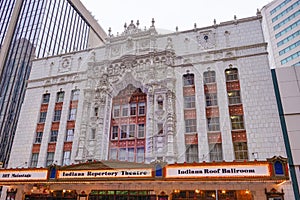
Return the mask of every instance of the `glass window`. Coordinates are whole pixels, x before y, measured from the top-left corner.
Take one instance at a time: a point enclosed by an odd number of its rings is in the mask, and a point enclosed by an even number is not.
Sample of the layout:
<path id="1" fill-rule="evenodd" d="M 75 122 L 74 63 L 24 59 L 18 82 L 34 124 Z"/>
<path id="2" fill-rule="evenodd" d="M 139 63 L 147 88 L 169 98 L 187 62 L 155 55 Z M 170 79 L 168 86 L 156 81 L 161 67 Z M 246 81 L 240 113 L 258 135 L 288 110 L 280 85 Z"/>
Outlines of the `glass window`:
<path id="1" fill-rule="evenodd" d="M 43 98 L 42 103 L 45 104 L 49 103 L 50 98 L 50 94 L 43 94 Z"/>
<path id="2" fill-rule="evenodd" d="M 75 101 L 79 99 L 79 95 L 80 91 L 77 89 L 73 90 L 72 89 L 71 96 L 71 101 Z"/>
<path id="3" fill-rule="evenodd" d="M 68 120 L 76 120 L 76 118 L 77 108 L 71 108 L 69 112 Z"/>
<path id="4" fill-rule="evenodd" d="M 94 140 L 96 137 L 96 129 L 92 128 L 91 130 L 91 134 L 90 139 Z"/>
<path id="5" fill-rule="evenodd" d="M 60 121 L 61 117 L 61 112 L 63 111 L 59 110 L 55 110 L 54 112 L 54 116 L 53 121 Z"/>
<path id="6" fill-rule="evenodd" d="M 127 138 L 127 125 L 121 125 L 121 139 L 123 139 Z"/>
<path id="7" fill-rule="evenodd" d="M 199 159 L 198 156 L 199 158 L 198 153 L 198 145 L 196 144 L 192 144 L 194 145 L 187 145 L 186 150 L 186 162 L 190 163 L 194 162 L 198 162 Z"/>
<path id="8" fill-rule="evenodd" d="M 145 125 L 143 124 L 138 124 L 138 138 L 144 138 L 145 136 Z"/>
<path id="9" fill-rule="evenodd" d="M 158 108 L 159 110 L 163 110 L 163 100 L 161 99 L 160 98 L 157 102 Z"/>
<path id="10" fill-rule="evenodd" d="M 235 159 L 237 160 L 247 160 L 248 158 L 248 152 L 247 143 L 245 142 L 237 142 L 235 143 L 234 144 Z"/>
<path id="11" fill-rule="evenodd" d="M 195 108 L 195 96 L 184 96 L 184 108 Z"/>
<path id="12" fill-rule="evenodd" d="M 31 162 L 30 167 L 34 167 L 32 168 L 37 167 L 38 160 L 39 154 L 40 153 L 32 153 Z"/>
<path id="13" fill-rule="evenodd" d="M 64 92 L 59 92 L 58 91 L 57 96 L 56 102 L 63 102 L 64 98 Z"/>
<path id="14" fill-rule="evenodd" d="M 230 116 L 231 120 L 232 130 L 240 129 L 244 129 L 244 126 L 243 115 L 232 115 L 234 116 Z"/>
<path id="15" fill-rule="evenodd" d="M 158 131 L 158 135 L 163 135 L 164 134 L 163 125 L 162 123 L 158 123 L 157 125 Z"/>
<path id="16" fill-rule="evenodd" d="M 100 108 L 96 107 L 94 109 L 94 115 L 96 118 L 99 114 L 99 109 Z"/>
<path id="17" fill-rule="evenodd" d="M 216 78 L 215 71 L 206 71 L 208 72 L 204 72 L 203 76 L 204 80 L 204 84 L 210 83 L 214 83 L 216 82 Z"/>
<path id="18" fill-rule="evenodd" d="M 129 105 L 125 104 L 123 105 L 122 106 L 122 116 L 124 117 L 128 116 L 128 106 Z"/>
<path id="19" fill-rule="evenodd" d="M 190 86 L 194 85 L 194 74 L 186 74 L 184 75 L 183 76 L 183 82 L 184 86 Z"/>
<path id="20" fill-rule="evenodd" d="M 209 131 L 220 131 L 220 128 L 219 117 L 215 117 L 213 118 L 207 118 L 208 130 Z"/>
<path id="21" fill-rule="evenodd" d="M 57 142 L 58 132 L 58 130 L 53 130 L 51 131 L 50 142 Z"/>
<path id="22" fill-rule="evenodd" d="M 47 112 L 40 112 L 39 124 L 40 123 L 44 123 L 46 120 Z"/>
<path id="23" fill-rule="evenodd" d="M 114 106 L 113 109 L 113 117 L 119 117 L 120 115 L 120 106 Z"/>
<path id="24" fill-rule="evenodd" d="M 117 160 L 117 149 L 110 149 L 110 153 L 109 156 L 110 160 Z"/>
<path id="25" fill-rule="evenodd" d="M 41 143 L 43 134 L 43 132 L 36 132 L 35 143 Z"/>
<path id="26" fill-rule="evenodd" d="M 186 133 L 190 133 L 195 132 L 197 131 L 196 120 L 197 119 L 186 119 L 185 122 L 185 129 Z"/>
<path id="27" fill-rule="evenodd" d="M 128 161 L 130 162 L 134 162 L 135 157 L 134 152 L 134 148 L 128 148 Z"/>
<path id="28" fill-rule="evenodd" d="M 67 129 L 66 134 L 66 140 L 64 141 L 68 142 L 73 141 L 74 135 L 74 129 Z"/>
<path id="29" fill-rule="evenodd" d="M 47 153 L 46 166 L 49 166 L 53 164 L 54 160 L 54 152 L 49 152 Z"/>
<path id="30" fill-rule="evenodd" d="M 112 129 L 112 140 L 118 139 L 118 126 L 113 126 Z"/>
<path id="31" fill-rule="evenodd" d="M 62 159 L 63 163 L 62 161 L 64 167 L 65 164 L 66 165 L 70 165 L 71 157 L 71 151 L 64 151 L 63 154 L 63 161 Z"/>
<path id="32" fill-rule="evenodd" d="M 209 151 L 210 159 L 211 163 L 213 161 L 221 161 L 223 160 L 222 151 L 222 144 L 220 143 L 216 143 L 214 144 L 209 144 Z"/>
<path id="33" fill-rule="evenodd" d="M 241 102 L 240 91 L 228 91 L 228 97 L 229 105 L 237 104 L 241 104 Z"/>
<path id="34" fill-rule="evenodd" d="M 218 104 L 217 98 L 217 94 L 215 93 L 208 94 L 210 93 L 206 94 L 205 93 L 206 101 L 206 105 L 207 107 L 212 106 L 217 106 Z"/>
<path id="35" fill-rule="evenodd" d="M 130 114 L 131 116 L 135 116 L 136 114 L 136 107 L 137 107 L 135 103 L 131 103 L 133 104 L 130 104 Z"/>
<path id="36" fill-rule="evenodd" d="M 126 148 L 120 148 L 119 151 L 119 160 L 121 161 L 125 161 L 126 159 L 126 153 L 127 155 L 126 150 Z"/>
<path id="37" fill-rule="evenodd" d="M 134 138 L 135 136 L 135 124 L 130 124 L 129 127 L 129 138 Z"/>
<path id="38" fill-rule="evenodd" d="M 225 71 L 226 81 L 231 81 L 238 80 L 238 70 L 235 68 L 229 68 L 231 69 L 226 69 Z"/>
<path id="39" fill-rule="evenodd" d="M 138 109 L 139 115 L 145 115 L 145 103 L 143 102 L 141 103 L 139 103 L 138 106 L 139 106 Z"/>
<path id="40" fill-rule="evenodd" d="M 144 149 L 143 147 L 139 147 L 137 148 L 136 161 L 137 163 L 141 163 L 144 162 L 144 152 L 145 154 Z"/>

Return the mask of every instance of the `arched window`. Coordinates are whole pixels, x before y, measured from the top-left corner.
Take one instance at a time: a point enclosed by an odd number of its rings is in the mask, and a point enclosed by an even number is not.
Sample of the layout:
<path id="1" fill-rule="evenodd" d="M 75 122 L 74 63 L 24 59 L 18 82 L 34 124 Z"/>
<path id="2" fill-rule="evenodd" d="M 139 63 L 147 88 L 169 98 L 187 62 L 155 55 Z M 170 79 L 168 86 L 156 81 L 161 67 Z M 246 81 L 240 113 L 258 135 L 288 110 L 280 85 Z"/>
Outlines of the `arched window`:
<path id="1" fill-rule="evenodd" d="M 194 74 L 186 74 L 184 75 L 183 76 L 183 82 L 184 86 L 190 86 L 194 85 Z"/>
<path id="2" fill-rule="evenodd" d="M 238 69 L 234 68 L 229 68 L 231 69 L 226 69 L 225 71 L 226 81 L 230 81 L 239 80 L 238 75 Z"/>
<path id="3" fill-rule="evenodd" d="M 216 82 L 216 78 L 215 71 L 206 71 L 208 72 L 204 72 L 203 77 L 204 84 L 212 83 Z"/>

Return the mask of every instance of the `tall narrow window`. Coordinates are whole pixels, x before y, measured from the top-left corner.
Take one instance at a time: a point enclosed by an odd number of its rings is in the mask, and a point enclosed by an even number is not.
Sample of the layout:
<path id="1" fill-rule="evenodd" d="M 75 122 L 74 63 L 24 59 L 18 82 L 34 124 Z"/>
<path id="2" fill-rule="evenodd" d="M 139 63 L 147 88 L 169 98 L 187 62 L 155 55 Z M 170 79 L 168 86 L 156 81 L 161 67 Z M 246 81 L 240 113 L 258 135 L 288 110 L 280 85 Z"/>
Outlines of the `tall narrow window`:
<path id="1" fill-rule="evenodd" d="M 129 127 L 129 138 L 134 138 L 135 136 L 135 124 L 130 124 Z"/>
<path id="2" fill-rule="evenodd" d="M 217 106 L 218 104 L 217 98 L 217 94 L 215 93 L 207 93 L 206 95 L 205 93 L 206 101 L 206 105 L 207 107 L 212 106 Z"/>
<path id="3" fill-rule="evenodd" d="M 63 111 L 59 110 L 55 110 L 54 112 L 54 116 L 53 121 L 60 121 L 61 117 L 61 112 Z"/>
<path id="4" fill-rule="evenodd" d="M 50 94 L 43 94 L 43 98 L 42 103 L 44 104 L 48 104 L 50 100 Z"/>
<path id="5" fill-rule="evenodd" d="M 234 144 L 235 159 L 237 160 L 247 160 L 248 158 L 248 152 L 247 143 L 245 142 L 237 142 L 235 143 Z"/>
<path id="6" fill-rule="evenodd" d="M 143 102 L 144 103 L 139 103 L 138 106 L 139 106 L 138 109 L 139 115 L 145 115 L 145 103 Z"/>
<path id="7" fill-rule="evenodd" d="M 69 120 L 75 120 L 76 118 L 77 108 L 71 108 L 69 111 L 68 121 Z"/>
<path id="8" fill-rule="evenodd" d="M 118 126 L 113 126 L 112 129 L 112 134 L 111 137 L 112 135 L 112 140 L 114 140 L 118 139 Z"/>
<path id="9" fill-rule="evenodd" d="M 46 120 L 47 112 L 40 112 L 39 124 L 40 123 L 44 123 Z"/>
<path id="10" fill-rule="evenodd" d="M 136 162 L 140 163 L 144 162 L 144 155 L 145 151 L 144 153 L 144 147 L 140 147 L 138 148 L 137 149 Z"/>
<path id="11" fill-rule="evenodd" d="M 110 160 L 117 160 L 117 149 L 110 149 L 110 153 L 109 156 Z"/>
<path id="12" fill-rule="evenodd" d="M 163 124 L 161 123 L 159 123 L 157 124 L 158 132 L 157 134 L 159 135 L 163 135 L 164 133 L 163 128 Z"/>
<path id="13" fill-rule="evenodd" d="M 43 132 L 36 132 L 35 143 L 41 143 L 43 134 Z"/>
<path id="14" fill-rule="evenodd" d="M 128 148 L 128 159 L 126 159 L 130 162 L 133 162 L 135 158 L 134 152 L 134 148 Z"/>
<path id="15" fill-rule="evenodd" d="M 56 102 L 63 102 L 64 98 L 64 92 L 59 92 L 58 91 L 57 96 Z"/>
<path id="16" fill-rule="evenodd" d="M 91 134 L 90 139 L 94 140 L 96 137 L 96 129 L 92 128 L 91 130 Z"/>
<path id="17" fill-rule="evenodd" d="M 194 85 L 194 74 L 186 74 L 184 75 L 183 76 L 183 80 L 184 86 L 190 86 Z"/>
<path id="18" fill-rule="evenodd" d="M 135 116 L 136 114 L 136 103 L 132 103 L 131 105 L 130 103 L 130 114 L 131 116 Z"/>
<path id="19" fill-rule="evenodd" d="M 39 153 L 32 153 L 31 161 L 30 166 L 31 167 L 33 167 L 31 168 L 37 167 L 38 161 Z"/>
<path id="20" fill-rule="evenodd" d="M 196 119 L 186 119 L 185 122 L 185 129 L 186 133 L 192 133 L 198 131 L 196 130 L 197 128 L 196 123 Z"/>
<path id="21" fill-rule="evenodd" d="M 213 117 L 211 118 L 207 118 L 208 130 L 209 131 L 220 131 L 220 126 L 219 117 Z"/>
<path id="22" fill-rule="evenodd" d="M 63 161 L 62 159 L 63 163 L 62 161 L 63 165 L 70 165 L 71 155 L 71 151 L 64 151 L 63 154 Z"/>
<path id="23" fill-rule="evenodd" d="M 223 160 L 222 149 L 222 144 L 220 143 L 215 143 L 213 144 L 209 144 L 209 149 L 210 161 L 221 161 Z"/>
<path id="24" fill-rule="evenodd" d="M 145 125 L 143 124 L 138 124 L 138 138 L 144 138 L 145 134 Z"/>
<path id="25" fill-rule="evenodd" d="M 53 164 L 54 160 L 54 152 L 48 152 L 47 155 L 46 162 L 46 166 L 49 166 Z"/>
<path id="26" fill-rule="evenodd" d="M 79 90 L 77 89 L 73 90 L 72 89 L 71 96 L 71 101 L 75 101 L 79 99 Z"/>
<path id="27" fill-rule="evenodd" d="M 212 83 L 216 82 L 216 78 L 215 71 L 206 71 L 208 72 L 204 72 L 203 77 L 204 75 L 203 80 L 204 78 L 204 84 Z"/>
<path id="28" fill-rule="evenodd" d="M 198 145 L 187 145 L 186 150 L 186 160 L 188 163 L 197 162 L 198 162 L 199 158 L 198 157 Z"/>
<path id="29" fill-rule="evenodd" d="M 51 133 L 50 138 L 50 142 L 57 142 L 58 132 L 58 130 L 52 130 Z"/>
<path id="30" fill-rule="evenodd" d="M 128 106 L 129 105 L 125 104 L 123 105 L 122 106 L 122 116 L 124 117 L 128 116 Z"/>
<path id="31" fill-rule="evenodd" d="M 66 133 L 66 137 L 65 141 L 68 142 L 69 142 L 73 141 L 74 135 L 74 129 L 67 129 Z"/>
<path id="32" fill-rule="evenodd" d="M 127 137 L 127 125 L 121 125 L 121 139 L 126 139 Z"/>
<path id="33" fill-rule="evenodd" d="M 229 105 L 240 104 L 241 102 L 240 91 L 228 91 L 228 97 Z"/>
<path id="34" fill-rule="evenodd" d="M 188 108 L 187 109 L 191 108 L 195 108 L 195 96 L 194 95 L 192 96 L 184 96 L 184 108 Z"/>
<path id="35" fill-rule="evenodd" d="M 120 106 L 118 105 L 119 106 L 114 106 L 113 109 L 113 117 L 119 117 L 120 115 Z"/>
<path id="36" fill-rule="evenodd" d="M 226 81 L 232 81 L 240 79 L 238 77 L 238 70 L 235 68 L 229 68 L 231 69 L 226 69 L 225 71 Z"/>
<path id="37" fill-rule="evenodd" d="M 99 114 L 99 109 L 100 108 L 96 107 L 94 109 L 94 115 L 96 118 Z"/>
<path id="38" fill-rule="evenodd" d="M 232 130 L 240 129 L 244 129 L 244 125 L 243 116 L 241 115 L 233 115 L 235 116 L 230 116 L 231 120 Z"/>

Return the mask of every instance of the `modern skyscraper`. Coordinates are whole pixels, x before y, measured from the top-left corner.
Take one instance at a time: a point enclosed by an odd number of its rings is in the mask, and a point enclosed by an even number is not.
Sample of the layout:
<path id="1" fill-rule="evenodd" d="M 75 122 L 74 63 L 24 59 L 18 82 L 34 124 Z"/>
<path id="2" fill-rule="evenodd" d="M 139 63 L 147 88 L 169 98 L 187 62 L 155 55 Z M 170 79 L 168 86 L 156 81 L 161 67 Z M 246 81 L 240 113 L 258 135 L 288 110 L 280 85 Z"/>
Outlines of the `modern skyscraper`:
<path id="1" fill-rule="evenodd" d="M 300 35 L 300 0 L 275 0 L 263 7 L 261 11 L 263 17 L 262 24 L 265 38 L 268 43 L 268 48 L 270 64 L 271 68 L 276 68 L 288 66 L 300 66 L 300 53 L 299 49 L 300 41 L 299 39 Z"/>
<path id="2" fill-rule="evenodd" d="M 19 114 L 21 108 L 30 71 L 33 59 L 51 56 L 72 51 L 79 51 L 85 49 L 103 45 L 106 34 L 79 0 L 2 0 L 0 4 L 0 73 L 1 77 L 0 82 L 0 162 L 3 162 L 5 167 L 8 160 L 15 132 Z"/>

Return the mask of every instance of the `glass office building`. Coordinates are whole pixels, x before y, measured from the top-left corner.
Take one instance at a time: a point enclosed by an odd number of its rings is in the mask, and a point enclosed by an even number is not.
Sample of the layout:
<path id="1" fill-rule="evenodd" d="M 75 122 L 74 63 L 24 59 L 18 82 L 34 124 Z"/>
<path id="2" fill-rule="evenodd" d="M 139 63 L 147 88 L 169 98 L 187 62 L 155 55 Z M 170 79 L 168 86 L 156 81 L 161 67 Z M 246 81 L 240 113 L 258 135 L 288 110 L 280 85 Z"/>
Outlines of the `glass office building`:
<path id="1" fill-rule="evenodd" d="M 20 110 L 23 102 L 26 85 L 26 81 L 28 80 L 31 68 L 31 61 L 36 58 L 46 57 L 70 52 L 83 50 L 88 48 L 103 45 L 106 35 L 103 30 L 92 17 L 79 0 L 2 0 L 0 3 L 0 42 L 1 46 L 0 65 L 1 78 L 0 81 L 0 162 L 3 162 L 5 167 L 9 157 Z M 89 41 L 93 41 L 92 45 Z"/>

